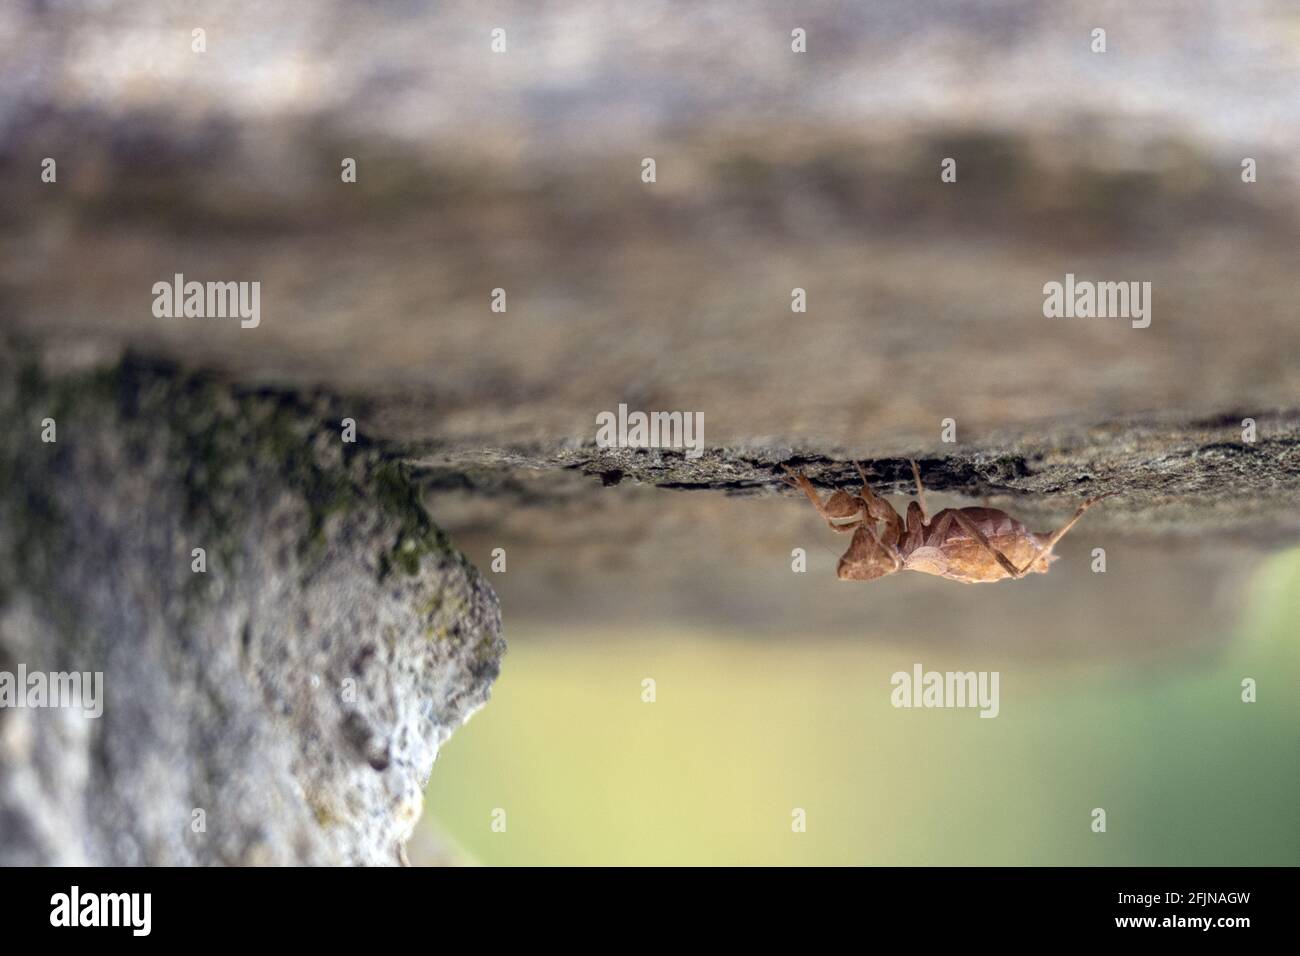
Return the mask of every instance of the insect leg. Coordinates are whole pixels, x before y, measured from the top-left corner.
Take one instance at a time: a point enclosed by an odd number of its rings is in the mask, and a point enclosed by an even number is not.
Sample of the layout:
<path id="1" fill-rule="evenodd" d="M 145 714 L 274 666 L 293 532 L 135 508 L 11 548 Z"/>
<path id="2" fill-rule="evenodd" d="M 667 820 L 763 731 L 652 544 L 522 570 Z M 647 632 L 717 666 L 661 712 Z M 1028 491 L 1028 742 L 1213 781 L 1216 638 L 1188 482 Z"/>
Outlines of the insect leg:
<path id="1" fill-rule="evenodd" d="M 782 468 L 786 473 L 788 477 L 781 480 L 787 485 L 803 492 L 823 518 L 829 518 L 815 489 L 807 478 L 801 473 L 796 471 L 782 464 Z"/>
<path id="2" fill-rule="evenodd" d="M 814 506 L 819 514 L 834 531 L 849 532 L 866 517 L 863 508 L 844 492 L 836 490 L 824 504 L 811 482 L 802 474 L 782 465 L 789 478 L 782 480 L 787 484 L 803 492 Z"/>
<path id="3" fill-rule="evenodd" d="M 921 505 L 914 501 L 909 504 L 906 515 L 904 550 L 910 552 L 924 543 L 927 521 L 924 516 Z"/>
<path id="4" fill-rule="evenodd" d="M 885 526 L 882 544 L 886 549 L 890 546 L 896 547 L 903 541 L 904 527 L 902 519 L 890 504 L 882 497 L 871 490 L 864 471 L 860 463 L 855 461 L 854 465 L 863 481 L 861 499 L 866 505 L 867 515 L 870 520 L 883 522 Z"/>
<path id="5" fill-rule="evenodd" d="M 888 547 L 882 540 L 875 527 L 875 522 L 871 520 L 865 520 L 859 525 L 851 544 L 849 554 L 862 554 L 863 548 L 860 539 L 865 531 L 879 552 L 889 559 L 895 571 L 901 568 L 902 562 L 895 549 Z"/>
<path id="6" fill-rule="evenodd" d="M 887 546 L 875 528 L 874 521 L 863 522 L 869 529 L 878 549 L 889 558 L 895 571 L 901 569 L 903 562 L 895 547 Z M 899 533 L 897 528 L 887 526 L 885 534 L 887 538 L 892 538 L 896 546 Z"/>
<path id="7" fill-rule="evenodd" d="M 918 466 L 915 460 L 909 459 L 911 467 L 915 480 L 917 488 L 917 495 L 921 511 L 922 523 L 929 524 L 928 508 L 926 504 L 925 494 Z"/>
<path id="8" fill-rule="evenodd" d="M 868 480 L 864 470 L 859 461 L 854 461 L 854 466 L 860 477 L 862 482 L 862 489 L 861 496 L 868 500 L 876 497 L 874 493 L 870 488 Z"/>

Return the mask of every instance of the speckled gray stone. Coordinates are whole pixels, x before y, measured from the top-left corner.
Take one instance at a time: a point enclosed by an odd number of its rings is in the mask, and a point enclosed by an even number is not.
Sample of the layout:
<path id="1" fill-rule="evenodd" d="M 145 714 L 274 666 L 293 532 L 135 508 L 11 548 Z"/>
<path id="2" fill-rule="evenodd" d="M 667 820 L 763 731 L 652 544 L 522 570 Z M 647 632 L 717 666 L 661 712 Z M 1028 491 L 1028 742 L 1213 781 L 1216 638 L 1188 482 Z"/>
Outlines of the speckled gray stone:
<path id="1" fill-rule="evenodd" d="M 403 467 L 363 443 L 344 444 L 337 424 L 347 409 L 271 393 L 248 393 L 171 368 L 128 360 L 108 370 L 51 374 L 7 346 L 0 357 L 0 407 L 7 424 L 0 441 L 0 671 L 103 671 L 104 715 L 94 720 L 70 709 L 0 709 L 0 864 L 396 864 L 422 810 L 422 793 L 440 746 L 487 698 L 504 650 L 496 595 L 426 515 Z M 192 571 L 192 548 L 206 549 L 207 573 Z M 41 442 L 41 421 L 55 418 L 57 442 Z"/>

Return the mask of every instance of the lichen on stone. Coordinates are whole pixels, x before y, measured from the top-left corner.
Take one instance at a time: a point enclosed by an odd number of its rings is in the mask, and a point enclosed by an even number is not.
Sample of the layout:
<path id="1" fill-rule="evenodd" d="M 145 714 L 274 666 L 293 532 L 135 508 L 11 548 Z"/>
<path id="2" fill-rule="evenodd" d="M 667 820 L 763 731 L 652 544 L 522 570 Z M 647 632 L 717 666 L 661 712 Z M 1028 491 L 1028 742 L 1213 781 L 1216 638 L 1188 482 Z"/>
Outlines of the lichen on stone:
<path id="1" fill-rule="evenodd" d="M 11 346 L 0 352 L 0 413 L 15 426 L 0 434 L 0 659 L 37 669 L 103 671 L 106 701 L 99 720 L 64 712 L 0 711 L 0 734 L 25 746 L 0 750 L 0 815 L 15 825 L 0 851 L 0 863 L 396 863 L 418 815 L 422 792 L 441 741 L 485 702 L 504 650 L 496 596 L 424 509 L 408 468 L 364 439 L 345 444 L 338 426 L 342 406 L 336 397 L 234 388 L 217 377 L 132 357 L 87 371 L 48 371 L 34 352 Z M 56 418 L 57 442 L 41 443 L 39 422 Z M 205 548 L 207 572 L 192 571 L 191 551 Z M 205 832 L 190 826 L 195 811 L 204 810 Z M 430 641 L 429 630 L 463 639 Z"/>

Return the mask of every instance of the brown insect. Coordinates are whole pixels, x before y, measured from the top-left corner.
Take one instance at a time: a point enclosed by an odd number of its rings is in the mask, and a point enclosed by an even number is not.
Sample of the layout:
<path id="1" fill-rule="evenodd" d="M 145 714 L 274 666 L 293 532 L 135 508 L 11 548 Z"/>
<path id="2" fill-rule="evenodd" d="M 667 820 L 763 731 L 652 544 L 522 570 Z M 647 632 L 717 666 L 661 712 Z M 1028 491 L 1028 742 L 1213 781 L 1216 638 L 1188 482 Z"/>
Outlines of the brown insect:
<path id="1" fill-rule="evenodd" d="M 913 570 L 969 584 L 1021 578 L 1030 573 L 1046 573 L 1056 557 L 1052 549 L 1090 507 L 1110 494 L 1084 500 L 1070 520 L 1053 534 L 1029 532 L 1022 523 L 1000 510 L 986 507 L 946 508 L 929 520 L 919 469 L 915 461 L 910 461 L 919 498 L 907 507 L 906 524 L 892 506 L 870 489 L 861 464 L 854 464 L 864 484 L 858 496 L 836 489 L 824 503 L 807 477 L 782 465 L 789 477 L 785 482 L 804 493 L 834 532 L 854 534 L 849 547 L 838 563 L 837 575 L 840 580 L 872 580 L 902 570 Z"/>

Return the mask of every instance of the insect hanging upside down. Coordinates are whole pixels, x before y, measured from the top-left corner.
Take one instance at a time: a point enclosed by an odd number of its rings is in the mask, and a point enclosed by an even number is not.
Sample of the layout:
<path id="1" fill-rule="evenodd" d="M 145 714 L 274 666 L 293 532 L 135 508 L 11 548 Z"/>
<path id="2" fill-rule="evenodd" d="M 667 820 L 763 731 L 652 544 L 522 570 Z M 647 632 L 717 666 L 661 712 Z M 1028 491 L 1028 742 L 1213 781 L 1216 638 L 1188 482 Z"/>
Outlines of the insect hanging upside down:
<path id="1" fill-rule="evenodd" d="M 915 461 L 910 461 L 919 499 L 908 504 L 906 523 L 885 499 L 871 491 L 862 467 L 854 463 L 864 484 L 858 496 L 836 489 L 824 503 L 807 477 L 782 465 L 788 476 L 786 483 L 804 493 L 834 532 L 854 534 L 849 547 L 838 563 L 837 575 L 840 580 L 873 580 L 901 570 L 913 570 L 966 583 L 979 583 L 1021 578 L 1030 573 L 1046 573 L 1057 556 L 1051 551 L 1087 509 L 1110 494 L 1085 500 L 1067 523 L 1054 533 L 1033 533 L 1005 512 L 987 507 L 947 508 L 929 519 L 919 469 Z"/>

